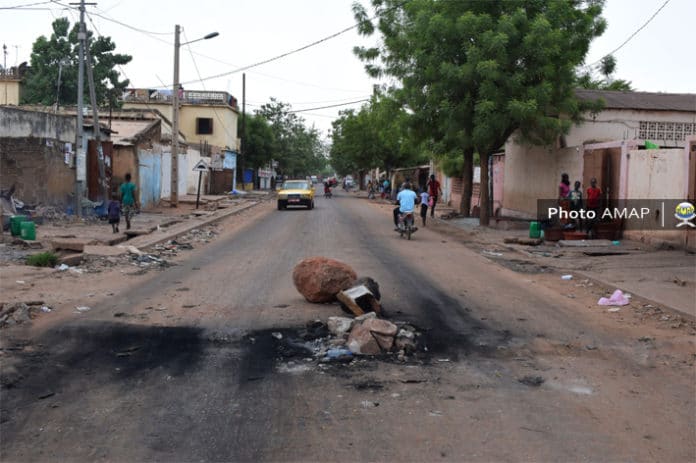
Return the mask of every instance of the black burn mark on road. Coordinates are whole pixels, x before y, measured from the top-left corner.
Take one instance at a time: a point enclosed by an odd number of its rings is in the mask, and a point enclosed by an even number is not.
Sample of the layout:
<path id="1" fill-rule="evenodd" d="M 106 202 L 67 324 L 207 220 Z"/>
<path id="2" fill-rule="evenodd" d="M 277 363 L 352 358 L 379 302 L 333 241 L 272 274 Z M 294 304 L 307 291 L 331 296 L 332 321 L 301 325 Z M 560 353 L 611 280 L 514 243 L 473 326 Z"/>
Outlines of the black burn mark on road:
<path id="1" fill-rule="evenodd" d="M 31 404 L 47 393 L 52 393 L 59 399 L 63 390 L 69 395 L 118 383 L 126 391 L 137 388 L 137 381 L 151 371 L 157 370 L 167 375 L 176 376 L 196 370 L 205 348 L 200 329 L 188 327 L 155 327 L 110 323 L 90 324 L 64 327 L 48 332 L 32 343 L 31 348 L 12 353 L 18 360 L 15 366 L 20 379 L 12 384 L 3 386 L 4 405 L 2 409 L 5 421 L 11 418 L 5 414 Z"/>

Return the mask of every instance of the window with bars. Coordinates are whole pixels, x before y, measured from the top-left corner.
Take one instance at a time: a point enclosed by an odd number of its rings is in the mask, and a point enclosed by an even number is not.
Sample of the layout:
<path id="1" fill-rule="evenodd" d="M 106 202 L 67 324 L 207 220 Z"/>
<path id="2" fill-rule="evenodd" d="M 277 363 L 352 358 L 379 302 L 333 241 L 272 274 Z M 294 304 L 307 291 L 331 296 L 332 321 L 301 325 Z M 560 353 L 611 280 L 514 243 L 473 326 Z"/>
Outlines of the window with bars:
<path id="1" fill-rule="evenodd" d="M 688 136 L 696 134 L 696 123 L 665 122 L 649 121 L 640 121 L 638 131 L 637 139 L 650 140 L 659 140 L 682 141 Z"/>

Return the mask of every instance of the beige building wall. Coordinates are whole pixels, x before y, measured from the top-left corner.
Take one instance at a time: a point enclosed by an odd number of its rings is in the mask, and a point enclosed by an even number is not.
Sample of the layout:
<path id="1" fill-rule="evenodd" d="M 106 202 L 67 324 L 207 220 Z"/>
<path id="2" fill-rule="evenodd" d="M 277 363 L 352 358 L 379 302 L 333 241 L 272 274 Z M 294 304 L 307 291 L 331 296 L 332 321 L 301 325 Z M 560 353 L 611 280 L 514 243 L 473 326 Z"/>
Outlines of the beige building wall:
<path id="1" fill-rule="evenodd" d="M 21 97 L 21 82 L 18 80 L 0 80 L 0 105 L 19 105 Z"/>
<path id="2" fill-rule="evenodd" d="M 574 147 L 561 149 L 545 148 L 534 146 L 527 146 L 518 144 L 511 140 L 505 145 L 504 179 L 503 196 L 503 215 L 522 218 L 536 218 L 538 199 L 553 199 L 557 197 L 557 188 L 563 172 L 568 173 L 571 181 L 571 187 L 576 179 L 582 181 L 582 152 Z"/>
<path id="3" fill-rule="evenodd" d="M 688 177 L 683 174 L 689 169 L 688 153 L 682 149 L 662 149 L 658 150 L 630 150 L 626 159 L 628 167 L 627 199 L 675 199 L 682 200 L 688 198 Z M 640 230 L 630 220 L 626 222 L 624 238 L 645 242 L 651 244 L 668 243 L 678 246 L 683 244 L 686 230 Z M 660 211 L 671 219 L 674 211 Z M 661 220 L 658 216 L 648 218 L 657 223 Z"/>
<path id="4" fill-rule="evenodd" d="M 213 147 L 221 149 L 228 147 L 234 150 L 238 150 L 237 120 L 238 116 L 237 112 L 228 107 L 216 105 L 197 105 L 183 103 L 179 112 L 179 130 L 186 138 L 187 143 L 191 146 L 198 146 L 201 142 L 206 142 Z M 172 108 L 171 104 L 151 102 L 146 103 L 132 102 L 124 102 L 124 108 L 149 109 L 158 109 L 166 119 L 172 120 Z M 212 118 L 213 134 L 200 134 L 196 133 L 197 126 L 195 121 L 199 118 Z"/>
<path id="5" fill-rule="evenodd" d="M 594 118 L 588 115 L 580 125 L 574 126 L 565 138 L 567 146 L 578 146 L 589 143 L 623 140 L 650 140 L 662 146 L 677 146 L 684 147 L 686 143 L 684 139 L 680 140 L 666 139 L 665 131 L 650 127 L 646 130 L 641 130 L 640 121 L 663 123 L 685 123 L 692 124 L 696 123 L 696 112 L 688 113 L 674 111 L 608 110 L 603 111 Z M 695 131 L 692 126 L 691 131 Z"/>

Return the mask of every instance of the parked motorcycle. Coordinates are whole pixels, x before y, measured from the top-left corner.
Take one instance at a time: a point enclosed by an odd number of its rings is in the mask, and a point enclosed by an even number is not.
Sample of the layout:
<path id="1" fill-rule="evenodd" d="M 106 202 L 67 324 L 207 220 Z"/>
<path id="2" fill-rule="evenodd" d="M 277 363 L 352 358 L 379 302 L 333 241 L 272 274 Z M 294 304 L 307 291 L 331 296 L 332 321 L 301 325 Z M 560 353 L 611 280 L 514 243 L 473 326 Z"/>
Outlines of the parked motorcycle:
<path id="1" fill-rule="evenodd" d="M 401 213 L 399 216 L 398 227 L 401 238 L 403 238 L 405 234 L 409 241 L 412 235 L 417 229 L 414 224 L 414 214 L 411 210 L 411 212 Z"/>

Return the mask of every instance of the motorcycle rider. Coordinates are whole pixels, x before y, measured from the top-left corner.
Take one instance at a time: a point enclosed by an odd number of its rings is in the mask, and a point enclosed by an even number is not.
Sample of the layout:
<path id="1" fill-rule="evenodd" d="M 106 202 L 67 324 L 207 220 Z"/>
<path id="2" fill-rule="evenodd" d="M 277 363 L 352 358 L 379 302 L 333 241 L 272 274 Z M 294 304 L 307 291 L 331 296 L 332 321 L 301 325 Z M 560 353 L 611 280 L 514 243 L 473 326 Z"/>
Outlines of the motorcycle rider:
<path id="1" fill-rule="evenodd" d="M 409 212 L 413 213 L 414 212 L 417 195 L 412 189 L 410 182 L 405 182 L 402 190 L 397 194 L 396 202 L 399 206 L 393 210 L 393 218 L 395 227 L 395 231 L 399 231 L 398 223 L 399 215 Z"/>

